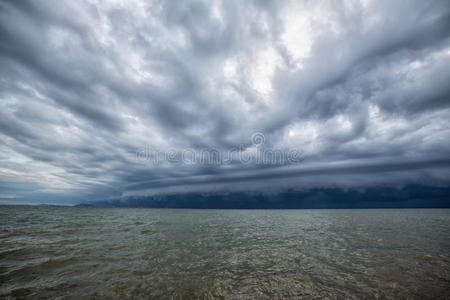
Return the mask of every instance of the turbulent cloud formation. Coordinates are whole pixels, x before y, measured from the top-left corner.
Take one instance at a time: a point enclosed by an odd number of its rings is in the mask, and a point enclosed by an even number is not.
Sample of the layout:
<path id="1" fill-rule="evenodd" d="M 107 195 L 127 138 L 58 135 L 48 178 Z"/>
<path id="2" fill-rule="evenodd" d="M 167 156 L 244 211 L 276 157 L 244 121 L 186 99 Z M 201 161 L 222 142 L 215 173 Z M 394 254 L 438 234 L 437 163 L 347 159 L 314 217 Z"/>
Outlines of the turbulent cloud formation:
<path id="1" fill-rule="evenodd" d="M 95 1 L 4 1 L 0 4 L 0 201 L 76 202 L 80 200 L 192 192 L 245 191 L 276 191 L 325 187 L 342 188 L 418 184 L 448 186 L 450 182 L 450 7 L 449 1 L 393 1 L 389 0 L 333 1 L 278 1 L 266 0 L 244 1 Z M 264 149 L 284 154 L 301 151 L 301 159 L 293 163 L 285 159 L 262 163 L 255 159 Z M 186 154 L 191 156 L 213 151 L 228 161 L 175 160 Z M 255 133 L 261 134 L 264 143 L 251 143 Z M 164 159 L 153 160 L 156 151 L 165 155 Z"/>

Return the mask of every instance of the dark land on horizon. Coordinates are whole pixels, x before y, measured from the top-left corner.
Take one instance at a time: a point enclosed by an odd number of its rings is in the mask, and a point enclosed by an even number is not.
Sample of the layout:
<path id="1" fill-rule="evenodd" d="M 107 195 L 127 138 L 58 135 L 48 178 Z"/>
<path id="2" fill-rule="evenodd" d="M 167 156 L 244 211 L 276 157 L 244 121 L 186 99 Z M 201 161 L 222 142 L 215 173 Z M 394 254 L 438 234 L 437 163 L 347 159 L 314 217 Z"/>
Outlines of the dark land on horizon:
<path id="1" fill-rule="evenodd" d="M 415 185 L 410 185 L 402 188 L 377 188 L 355 189 L 314 189 L 302 191 L 295 191 L 291 190 L 277 193 L 247 193 L 243 192 L 221 193 L 196 193 L 165 195 L 134 197 L 123 199 L 114 199 L 83 202 L 76 206 L 81 207 L 159 208 L 223 209 L 344 209 L 359 208 L 363 209 L 370 208 L 450 208 L 450 187 L 435 187 Z"/>

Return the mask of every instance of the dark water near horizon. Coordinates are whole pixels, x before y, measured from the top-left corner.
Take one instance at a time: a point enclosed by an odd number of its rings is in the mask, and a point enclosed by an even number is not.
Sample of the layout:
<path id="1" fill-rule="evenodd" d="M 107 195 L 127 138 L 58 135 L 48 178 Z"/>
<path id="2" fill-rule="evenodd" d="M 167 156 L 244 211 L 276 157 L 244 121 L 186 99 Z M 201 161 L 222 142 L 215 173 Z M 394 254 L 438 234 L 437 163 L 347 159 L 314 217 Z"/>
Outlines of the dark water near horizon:
<path id="1" fill-rule="evenodd" d="M 166 209 L 118 209 L 0 206 L 0 299 L 245 299 L 450 299 L 450 210 L 425 209 L 395 210 L 186 210 Z"/>

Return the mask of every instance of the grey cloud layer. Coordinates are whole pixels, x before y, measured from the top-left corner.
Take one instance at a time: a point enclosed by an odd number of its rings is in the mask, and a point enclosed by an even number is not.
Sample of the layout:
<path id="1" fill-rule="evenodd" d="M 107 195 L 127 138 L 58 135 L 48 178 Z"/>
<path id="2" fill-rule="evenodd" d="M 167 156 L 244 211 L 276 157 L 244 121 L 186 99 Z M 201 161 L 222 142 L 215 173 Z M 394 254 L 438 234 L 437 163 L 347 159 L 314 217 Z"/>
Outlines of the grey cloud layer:
<path id="1" fill-rule="evenodd" d="M 195 190 L 307 188 L 313 186 L 357 186 L 414 183 L 449 185 L 450 121 L 450 10 L 448 1 L 215 1 L 44 1 L 1 1 L 0 7 L 0 181 L 29 183 L 39 187 L 39 192 L 100 197 Z M 246 164 L 236 161 L 226 165 L 183 165 L 167 163 L 155 165 L 136 159 L 136 153 L 149 145 L 161 151 L 170 150 L 177 152 L 213 148 L 223 153 L 241 146 L 242 151 L 257 151 L 249 138 L 256 132 L 263 132 L 267 138 L 263 148 L 301 150 L 304 156 L 302 163 L 295 166 L 280 164 L 268 166 Z M 21 192 L 10 188 L 7 198 Z"/>

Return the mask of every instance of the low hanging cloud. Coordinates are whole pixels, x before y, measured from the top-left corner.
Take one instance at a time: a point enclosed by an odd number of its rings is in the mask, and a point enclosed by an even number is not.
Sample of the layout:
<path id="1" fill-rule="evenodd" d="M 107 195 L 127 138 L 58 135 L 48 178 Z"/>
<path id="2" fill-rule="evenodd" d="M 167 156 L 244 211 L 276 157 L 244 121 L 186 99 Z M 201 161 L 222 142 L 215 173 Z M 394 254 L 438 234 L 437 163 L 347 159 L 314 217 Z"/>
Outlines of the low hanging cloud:
<path id="1" fill-rule="evenodd" d="M 70 203 L 82 200 L 194 192 L 281 191 L 291 189 L 369 187 L 415 184 L 446 186 L 450 185 L 450 9 L 448 1 L 289 1 L 49 1 L 11 1 L 0 2 L 0 177 L 3 199 L 39 199 L 55 199 Z"/>

